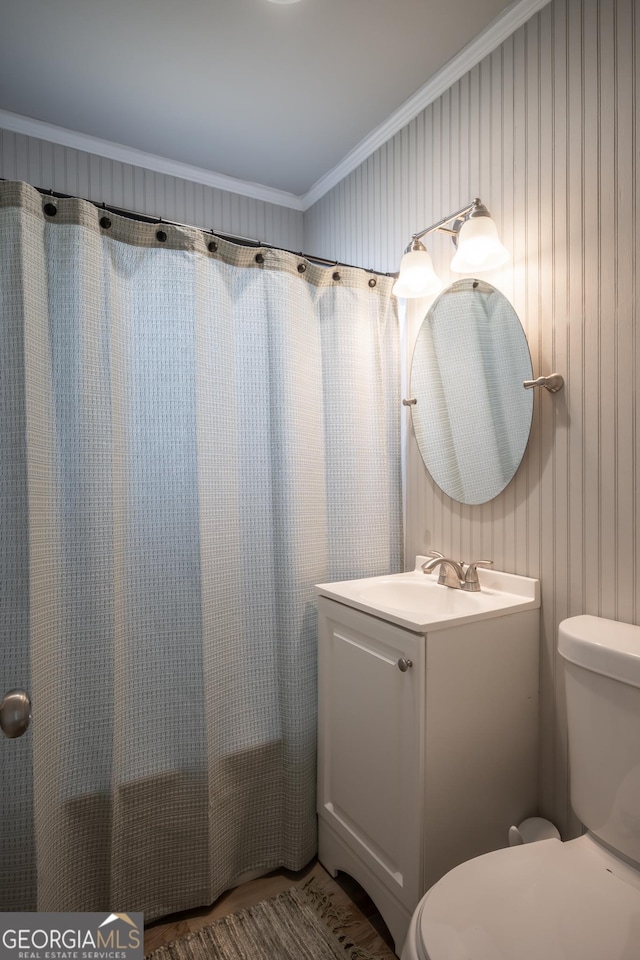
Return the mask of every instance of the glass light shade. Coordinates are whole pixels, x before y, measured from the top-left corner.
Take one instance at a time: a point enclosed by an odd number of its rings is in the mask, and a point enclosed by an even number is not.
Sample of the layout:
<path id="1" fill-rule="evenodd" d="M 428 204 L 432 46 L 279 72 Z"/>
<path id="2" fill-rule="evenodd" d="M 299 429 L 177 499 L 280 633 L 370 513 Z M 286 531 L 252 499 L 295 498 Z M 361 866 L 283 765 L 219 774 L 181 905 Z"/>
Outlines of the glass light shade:
<path id="1" fill-rule="evenodd" d="M 433 295 L 443 290 L 443 284 L 434 270 L 431 258 L 427 250 L 422 250 L 412 250 L 404 255 L 401 262 L 399 275 L 392 289 L 393 295 L 409 299 Z"/>
<path id="2" fill-rule="evenodd" d="M 453 271 L 461 273 L 474 273 L 499 267 L 509 259 L 509 253 L 500 241 L 495 223 L 490 216 L 483 215 L 472 217 L 464 222 L 458 234 L 457 252 L 454 256 L 450 266 Z"/>

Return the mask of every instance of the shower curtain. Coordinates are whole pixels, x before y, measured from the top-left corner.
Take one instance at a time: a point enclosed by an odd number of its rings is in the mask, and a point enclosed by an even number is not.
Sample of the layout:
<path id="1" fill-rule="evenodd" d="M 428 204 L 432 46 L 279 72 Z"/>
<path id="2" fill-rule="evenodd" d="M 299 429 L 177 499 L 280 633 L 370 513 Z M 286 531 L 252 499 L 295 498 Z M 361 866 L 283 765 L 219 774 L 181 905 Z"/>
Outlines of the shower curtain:
<path id="1" fill-rule="evenodd" d="M 352 268 L 326 269 L 283 251 L 240 247 L 199 230 L 137 222 L 102 211 L 81 200 L 43 197 L 26 184 L 0 183 L 0 401 L 2 690 L 31 686 L 33 725 L 21 740 L 0 739 L 2 819 L 0 910 L 141 910 L 147 919 L 210 902 L 248 871 L 302 867 L 315 853 L 316 582 L 396 571 L 401 563 L 398 330 L 389 281 Z"/>

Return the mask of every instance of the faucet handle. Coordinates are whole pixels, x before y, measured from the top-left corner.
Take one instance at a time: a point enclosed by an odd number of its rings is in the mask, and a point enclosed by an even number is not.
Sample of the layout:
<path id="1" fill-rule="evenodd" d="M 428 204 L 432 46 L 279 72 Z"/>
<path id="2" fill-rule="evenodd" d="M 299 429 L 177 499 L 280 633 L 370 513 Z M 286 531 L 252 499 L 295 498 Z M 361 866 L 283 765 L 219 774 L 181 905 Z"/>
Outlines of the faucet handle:
<path id="1" fill-rule="evenodd" d="M 477 567 L 482 566 L 487 567 L 493 565 L 493 560 L 480 560 L 472 563 L 467 567 L 464 582 L 461 588 L 469 592 L 479 592 L 481 589 L 477 572 Z"/>

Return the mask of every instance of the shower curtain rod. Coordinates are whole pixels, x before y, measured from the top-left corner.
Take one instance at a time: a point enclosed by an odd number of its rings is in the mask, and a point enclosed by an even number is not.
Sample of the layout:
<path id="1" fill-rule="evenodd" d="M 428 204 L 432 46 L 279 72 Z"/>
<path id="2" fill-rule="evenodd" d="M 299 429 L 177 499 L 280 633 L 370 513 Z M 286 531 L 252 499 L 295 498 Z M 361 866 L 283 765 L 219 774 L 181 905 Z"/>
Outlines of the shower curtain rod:
<path id="1" fill-rule="evenodd" d="M 361 269 L 373 275 L 391 277 L 393 274 L 354 265 L 276 246 L 267 242 L 263 242 L 250 238 L 239 237 L 221 233 L 211 229 L 166 219 L 158 216 L 151 216 L 109 205 L 103 202 L 87 200 L 98 208 L 132 220 L 148 223 L 164 224 L 197 230 L 211 234 L 236 245 L 277 250 L 297 256 L 309 261 L 322 265 L 355 269 Z M 77 199 L 70 195 L 64 194 L 48 188 L 34 187 L 40 194 L 61 199 Z"/>

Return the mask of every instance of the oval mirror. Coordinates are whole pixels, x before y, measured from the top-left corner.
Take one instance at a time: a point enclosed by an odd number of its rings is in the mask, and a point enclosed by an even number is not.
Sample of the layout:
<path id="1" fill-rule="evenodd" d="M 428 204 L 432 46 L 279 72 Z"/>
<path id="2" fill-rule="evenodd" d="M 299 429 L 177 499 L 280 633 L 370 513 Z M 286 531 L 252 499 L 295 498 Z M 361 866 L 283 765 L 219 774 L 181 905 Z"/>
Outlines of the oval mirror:
<path id="1" fill-rule="evenodd" d="M 526 337 L 518 317 L 508 300 L 490 284 L 477 279 L 464 279 L 454 283 L 436 299 L 425 317 L 416 340 L 411 368 L 411 395 L 416 401 L 411 409 L 416 440 L 426 468 L 437 485 L 451 498 L 464 504 L 482 504 L 496 497 L 512 479 L 522 459 L 529 438 L 533 409 L 533 392 L 523 388 L 523 381 L 532 378 L 532 365 Z"/>

